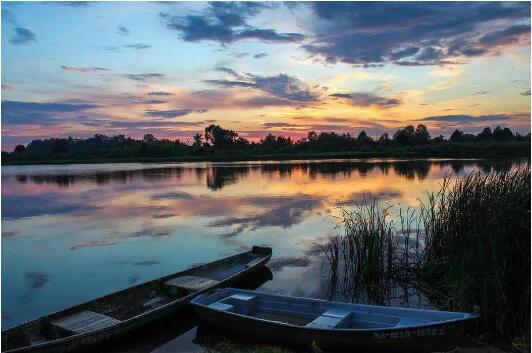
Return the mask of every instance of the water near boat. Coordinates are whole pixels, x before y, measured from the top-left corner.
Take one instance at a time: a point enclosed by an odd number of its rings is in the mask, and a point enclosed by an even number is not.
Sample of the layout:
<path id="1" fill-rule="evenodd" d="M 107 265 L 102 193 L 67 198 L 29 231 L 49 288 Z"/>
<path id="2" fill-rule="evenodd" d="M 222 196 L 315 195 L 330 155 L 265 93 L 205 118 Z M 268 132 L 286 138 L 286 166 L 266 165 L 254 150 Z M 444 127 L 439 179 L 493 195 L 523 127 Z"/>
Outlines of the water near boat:
<path id="1" fill-rule="evenodd" d="M 274 343 L 308 347 L 313 344 L 331 351 L 351 351 L 355 348 L 360 351 L 367 352 L 428 352 L 453 349 L 461 341 L 473 320 L 479 318 L 478 314 L 399 308 L 369 305 L 351 304 L 313 299 L 274 295 L 256 291 L 251 291 L 229 288 L 208 291 L 190 301 L 199 316 L 200 321 L 220 328 L 232 333 L 252 337 L 270 344 Z"/>
<path id="2" fill-rule="evenodd" d="M 506 169 L 523 161 L 435 160 L 371 160 L 367 161 L 305 161 L 229 163 L 58 165 L 34 166 L 8 166 L 2 168 L 2 285 L 2 330 L 128 287 L 245 250 L 255 243 L 274 248 L 274 255 L 270 263 L 273 279 L 265 282 L 259 290 L 294 296 L 327 298 L 322 281 L 321 257 L 314 256 L 315 250 L 327 242 L 328 236 L 336 233 L 338 206 L 347 207 L 370 193 L 382 200 L 390 200 L 404 207 L 418 205 L 418 198 L 424 199 L 427 191 L 437 191 L 444 176 L 449 173 L 463 175 L 475 170 Z M 405 293 L 414 295 L 407 301 L 404 296 L 389 299 L 385 304 L 430 309 L 431 304 L 414 293 Z M 178 347 L 190 346 L 194 334 L 173 343 Z"/>
<path id="3" fill-rule="evenodd" d="M 53 353 L 70 352 L 126 334 L 139 330 L 158 320 L 177 314 L 193 298 L 197 295 L 215 288 L 237 283 L 241 280 L 258 272 L 271 258 L 271 248 L 254 246 L 251 250 L 138 285 L 73 307 L 6 330 L 2 332 L 2 352 L 46 352 Z"/>

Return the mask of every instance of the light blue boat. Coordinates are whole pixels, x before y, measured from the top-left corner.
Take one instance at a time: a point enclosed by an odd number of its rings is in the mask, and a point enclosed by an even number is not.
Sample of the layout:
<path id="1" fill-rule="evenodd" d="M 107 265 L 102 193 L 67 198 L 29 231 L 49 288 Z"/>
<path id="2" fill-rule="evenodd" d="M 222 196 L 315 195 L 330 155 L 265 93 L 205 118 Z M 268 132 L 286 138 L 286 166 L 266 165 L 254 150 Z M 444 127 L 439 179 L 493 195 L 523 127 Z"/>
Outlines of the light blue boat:
<path id="1" fill-rule="evenodd" d="M 305 298 L 291 297 L 230 288 L 225 288 L 204 293 L 191 301 L 201 321 L 233 333 L 259 339 L 269 343 L 276 343 L 308 347 L 313 341 L 322 349 L 338 351 L 385 352 L 422 352 L 443 351 L 453 349 L 460 342 L 473 320 L 479 317 L 479 313 L 467 313 L 412 309 L 344 303 Z"/>

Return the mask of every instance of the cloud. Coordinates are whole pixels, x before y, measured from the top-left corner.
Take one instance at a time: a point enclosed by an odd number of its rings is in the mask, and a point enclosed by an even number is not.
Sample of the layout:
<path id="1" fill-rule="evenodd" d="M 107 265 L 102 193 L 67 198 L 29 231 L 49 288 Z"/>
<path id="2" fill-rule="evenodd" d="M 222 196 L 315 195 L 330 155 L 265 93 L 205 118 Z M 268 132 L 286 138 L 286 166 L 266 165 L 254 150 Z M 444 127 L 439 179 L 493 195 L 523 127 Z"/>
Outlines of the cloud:
<path id="1" fill-rule="evenodd" d="M 266 128 L 287 127 L 298 127 L 301 125 L 296 124 L 281 122 L 271 122 L 269 123 L 263 123 L 262 126 Z"/>
<path id="2" fill-rule="evenodd" d="M 260 53 L 253 55 L 253 58 L 258 59 L 268 56 L 268 54 L 264 52 Z"/>
<path id="3" fill-rule="evenodd" d="M 2 83 L 1 85 L 1 89 L 6 89 L 4 90 L 13 89 L 16 87 L 14 85 Z"/>
<path id="4" fill-rule="evenodd" d="M 149 45 L 141 43 L 134 43 L 136 44 L 124 45 L 124 47 L 128 48 L 137 49 L 135 50 L 147 49 L 151 47 L 151 45 Z"/>
<path id="5" fill-rule="evenodd" d="M 100 107 L 99 105 L 88 103 L 68 103 L 58 102 L 42 103 L 34 102 L 12 101 L 5 100 L 1 102 L 2 114 L 1 118 L 3 124 L 7 125 L 24 124 L 35 124 L 48 125 L 58 121 L 72 113 L 76 113 Z"/>
<path id="6" fill-rule="evenodd" d="M 309 257 L 282 257 L 275 259 L 268 264 L 268 267 L 275 271 L 280 271 L 286 267 L 308 267 L 311 263 Z"/>
<path id="7" fill-rule="evenodd" d="M 99 247 L 106 246 L 114 245 L 117 243 L 116 242 L 105 240 L 92 240 L 87 242 L 75 245 L 70 248 L 73 251 L 85 248 Z"/>
<path id="8" fill-rule="evenodd" d="M 400 2 L 391 3 L 355 2 L 313 2 L 308 4 L 317 18 L 309 23 L 314 40 L 303 47 L 315 57 L 330 63 L 342 62 L 363 67 L 376 67 L 391 63 L 405 66 L 442 65 L 474 56 L 496 54 L 501 45 L 516 45 L 530 38 L 530 3 L 526 2 Z"/>
<path id="9" fill-rule="evenodd" d="M 231 69 L 224 67 L 220 67 L 216 70 L 228 75 L 232 79 L 216 80 L 207 80 L 208 83 L 220 86 L 251 88 L 261 91 L 270 95 L 269 99 L 282 100 L 290 102 L 298 102 L 300 103 L 315 102 L 319 100 L 321 92 L 317 91 L 316 89 L 296 78 L 285 74 L 281 74 L 274 76 L 263 76 L 246 73 L 240 74 Z"/>
<path id="10" fill-rule="evenodd" d="M 124 74 L 123 76 L 132 80 L 139 81 L 147 81 L 153 79 L 162 79 L 166 77 L 164 74 L 158 73 L 145 73 L 143 74 Z"/>
<path id="11" fill-rule="evenodd" d="M 472 94 L 473 96 L 477 96 L 489 94 L 492 92 L 484 91 L 480 90 L 482 91 L 478 91 Z"/>
<path id="12" fill-rule="evenodd" d="M 137 100 L 132 102 L 132 103 L 137 104 L 160 104 L 167 103 L 167 101 L 166 100 L 154 99 L 145 99 L 141 100 Z"/>
<path id="13" fill-rule="evenodd" d="M 213 227 L 232 227 L 230 235 L 239 234 L 249 230 L 250 231 L 265 227 L 276 227 L 289 228 L 302 222 L 317 208 L 322 204 L 322 200 L 316 197 L 305 195 L 296 195 L 284 197 L 252 197 L 241 200 L 248 204 L 263 207 L 262 211 L 258 213 L 246 216 L 236 217 L 232 215 L 209 223 Z"/>
<path id="14" fill-rule="evenodd" d="M 61 65 L 61 68 L 65 71 L 80 72 L 87 73 L 92 72 L 107 71 L 111 71 L 111 69 L 109 69 L 101 67 L 70 67 L 63 65 Z"/>
<path id="15" fill-rule="evenodd" d="M 130 32 L 129 29 L 128 29 L 122 25 L 119 25 L 117 29 L 117 32 L 122 35 L 129 35 Z"/>
<path id="16" fill-rule="evenodd" d="M 280 33 L 272 29 L 254 28 L 247 23 L 248 18 L 256 15 L 264 9 L 271 7 L 269 4 L 258 2 L 211 2 L 203 13 L 198 15 L 173 16 L 161 12 L 160 17 L 163 23 L 167 28 L 178 32 L 183 40 L 192 42 L 205 41 L 216 41 L 224 44 L 249 39 L 254 39 L 267 42 L 276 43 L 299 42 L 305 38 L 302 34 L 296 33 Z"/>
<path id="17" fill-rule="evenodd" d="M 168 121 L 161 119 L 151 121 L 125 120 L 115 120 L 106 122 L 109 128 L 126 129 L 141 129 L 143 128 L 160 129 L 191 128 L 203 127 L 206 125 L 204 121 L 191 122 L 175 121 Z"/>
<path id="18" fill-rule="evenodd" d="M 29 30 L 25 28 L 22 27 L 18 27 L 14 29 L 15 34 L 10 38 L 10 42 L 15 45 L 28 45 L 32 43 L 37 41 L 36 34 Z"/>
<path id="19" fill-rule="evenodd" d="M 524 91 L 520 94 L 523 96 L 530 96 L 531 94 L 531 90 L 529 89 Z"/>
<path id="20" fill-rule="evenodd" d="M 174 94 L 169 92 L 163 91 L 151 91 L 153 92 L 149 92 L 148 95 L 153 96 L 170 96 Z"/>
<path id="21" fill-rule="evenodd" d="M 521 24 L 519 25 L 515 25 L 505 28 L 501 30 L 491 32 L 481 37 L 479 41 L 482 45 L 493 46 L 506 45 L 518 42 L 519 38 L 523 35 L 530 35 L 530 24 Z"/>
<path id="22" fill-rule="evenodd" d="M 1 10 L 1 18 L 4 23 L 9 23 L 15 26 L 18 26 L 18 22 L 17 22 L 13 13 L 13 12 L 5 8 L 5 5 Z"/>
<path id="23" fill-rule="evenodd" d="M 90 5 L 90 1 L 44 1 L 43 4 L 61 6 L 67 6 L 71 7 L 78 8 L 86 7 Z"/>
<path id="24" fill-rule="evenodd" d="M 505 114 L 500 114 L 498 115 L 482 115 L 478 116 L 466 115 L 449 115 L 435 116 L 427 117 L 420 120 L 423 121 L 440 122 L 457 123 L 468 124 L 481 122 L 500 121 L 505 121 L 510 120 L 514 118 L 514 116 Z"/>
<path id="25" fill-rule="evenodd" d="M 329 96 L 342 99 L 352 106 L 363 107 L 375 106 L 384 109 L 392 108 L 401 104 L 401 100 L 393 98 L 388 98 L 379 96 L 372 93 L 364 92 L 354 92 L 350 93 L 338 93 L 332 94 Z"/>
<path id="26" fill-rule="evenodd" d="M 95 49 L 103 51 L 112 52 L 120 52 L 124 51 L 119 47 L 115 46 L 94 46 Z"/>
<path id="27" fill-rule="evenodd" d="M 169 118 L 173 118 L 181 116 L 188 115 L 192 113 L 204 113 L 208 110 L 202 109 L 177 109 L 175 110 L 146 110 L 144 114 L 145 115 L 154 117 Z"/>

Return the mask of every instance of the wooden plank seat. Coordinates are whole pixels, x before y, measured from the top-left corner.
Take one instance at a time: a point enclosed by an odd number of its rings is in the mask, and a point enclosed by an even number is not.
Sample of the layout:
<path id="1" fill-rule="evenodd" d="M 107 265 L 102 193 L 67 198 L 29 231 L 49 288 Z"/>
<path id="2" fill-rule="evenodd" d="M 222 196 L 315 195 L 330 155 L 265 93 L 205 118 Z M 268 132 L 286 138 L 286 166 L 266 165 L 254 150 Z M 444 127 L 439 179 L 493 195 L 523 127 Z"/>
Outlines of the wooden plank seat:
<path id="1" fill-rule="evenodd" d="M 235 307 L 232 305 L 227 304 L 219 302 L 215 302 L 211 304 L 208 306 L 214 309 L 222 311 L 235 312 Z"/>
<path id="2" fill-rule="evenodd" d="M 311 322 L 306 325 L 307 327 L 320 328 L 330 329 L 337 328 L 346 328 L 351 320 L 352 312 L 350 311 L 339 309 L 329 309 L 320 316 Z"/>
<path id="3" fill-rule="evenodd" d="M 172 292 L 176 289 L 180 289 L 189 292 L 194 292 L 198 291 L 217 285 L 219 282 L 215 280 L 207 278 L 197 276 L 193 276 L 187 275 L 173 278 L 163 283 L 165 286 L 169 287 Z"/>
<path id="4" fill-rule="evenodd" d="M 256 296 L 243 294 L 235 294 L 230 296 L 219 302 L 220 303 L 229 305 L 233 307 L 234 312 L 241 314 L 247 315 L 254 311 L 256 307 L 258 299 Z"/>
<path id="5" fill-rule="evenodd" d="M 105 315 L 91 311 L 86 310 L 75 314 L 64 317 L 49 323 L 52 325 L 68 332 L 75 334 L 87 333 L 112 326 L 121 322 L 121 321 Z"/>

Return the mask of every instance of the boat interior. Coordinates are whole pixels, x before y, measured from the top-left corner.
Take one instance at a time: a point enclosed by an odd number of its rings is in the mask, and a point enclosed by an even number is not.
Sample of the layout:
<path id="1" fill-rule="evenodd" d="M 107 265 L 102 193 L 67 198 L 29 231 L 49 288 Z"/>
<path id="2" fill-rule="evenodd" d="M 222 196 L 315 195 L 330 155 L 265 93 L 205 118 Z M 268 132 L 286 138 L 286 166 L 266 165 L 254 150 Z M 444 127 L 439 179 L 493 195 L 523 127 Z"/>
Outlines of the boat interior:
<path id="1" fill-rule="evenodd" d="M 192 302 L 218 311 L 230 312 L 264 320 L 312 328 L 327 329 L 377 329 L 413 327 L 465 318 L 468 314 L 462 313 L 398 308 L 333 302 L 303 298 L 294 298 L 229 288 L 215 290 L 215 291 L 196 297 Z"/>
<path id="2" fill-rule="evenodd" d="M 2 332 L 2 351 L 43 343 L 78 334 L 84 334 L 105 328 L 109 328 L 122 322 L 150 312 L 166 305 L 184 298 L 196 292 L 211 288 L 223 281 L 261 262 L 268 254 L 250 251 L 213 262 L 125 289 L 99 298 L 12 328 Z"/>

